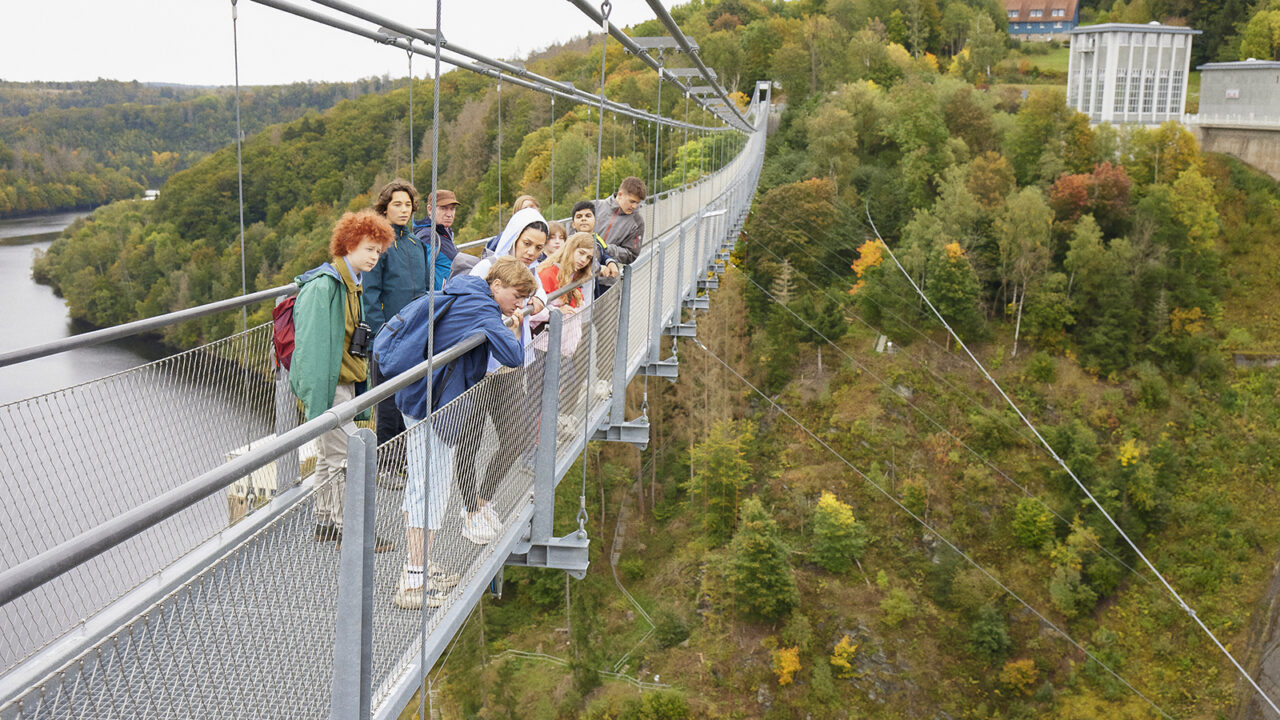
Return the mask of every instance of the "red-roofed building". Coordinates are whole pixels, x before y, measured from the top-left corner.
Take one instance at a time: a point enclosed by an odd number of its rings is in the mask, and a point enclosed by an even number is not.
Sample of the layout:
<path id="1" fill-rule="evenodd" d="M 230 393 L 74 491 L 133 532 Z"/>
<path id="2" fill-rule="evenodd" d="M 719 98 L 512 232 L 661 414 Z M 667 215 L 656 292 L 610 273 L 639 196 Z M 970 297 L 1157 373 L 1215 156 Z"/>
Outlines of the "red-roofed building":
<path id="1" fill-rule="evenodd" d="M 1079 0 L 1005 0 L 1010 35 L 1020 40 L 1043 41 L 1054 39 L 1065 39 L 1067 33 L 1077 25 L 1079 18 Z"/>

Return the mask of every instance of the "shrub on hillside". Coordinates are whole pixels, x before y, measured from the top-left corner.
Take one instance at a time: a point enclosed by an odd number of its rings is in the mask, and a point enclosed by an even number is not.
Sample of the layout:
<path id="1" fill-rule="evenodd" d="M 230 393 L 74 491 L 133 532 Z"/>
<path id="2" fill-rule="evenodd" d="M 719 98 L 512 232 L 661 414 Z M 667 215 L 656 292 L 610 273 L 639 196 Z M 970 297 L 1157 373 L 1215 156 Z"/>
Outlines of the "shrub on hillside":
<path id="1" fill-rule="evenodd" d="M 1013 645 L 1009 635 L 1005 615 L 992 605 L 986 605 L 979 610 L 969 629 L 966 646 L 969 651 L 976 656 L 994 664 L 1004 657 Z"/>
<path id="2" fill-rule="evenodd" d="M 672 610 L 663 608 L 656 613 L 655 620 L 655 636 L 661 648 L 665 649 L 673 647 L 685 641 L 690 636 L 690 631 L 684 617 Z"/>
<path id="3" fill-rule="evenodd" d="M 1039 500 L 1029 497 L 1020 499 L 1014 509 L 1010 528 L 1015 541 L 1021 546 L 1033 549 L 1041 549 L 1053 536 L 1054 516 Z"/>
<path id="4" fill-rule="evenodd" d="M 857 521 L 850 506 L 842 502 L 831 493 L 823 491 L 814 514 L 814 535 L 813 558 L 821 566 L 831 573 L 842 573 L 851 569 L 853 561 L 860 559 L 869 541 L 868 532 L 863 524 Z"/>

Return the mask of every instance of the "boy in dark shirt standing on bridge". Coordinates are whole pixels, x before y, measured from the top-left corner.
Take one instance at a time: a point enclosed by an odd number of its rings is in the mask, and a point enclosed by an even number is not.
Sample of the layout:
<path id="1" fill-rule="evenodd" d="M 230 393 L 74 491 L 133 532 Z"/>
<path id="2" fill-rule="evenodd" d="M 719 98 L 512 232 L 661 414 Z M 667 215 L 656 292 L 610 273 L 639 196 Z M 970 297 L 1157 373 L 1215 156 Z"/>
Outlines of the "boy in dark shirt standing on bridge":
<path id="1" fill-rule="evenodd" d="M 362 303 L 371 334 L 375 337 L 385 323 L 414 299 L 427 293 L 432 283 L 438 291 L 448 276 L 452 257 L 445 251 L 436 253 L 434 274 L 427 271 L 432 262 L 430 225 L 413 233 L 413 217 L 418 208 L 418 192 L 412 184 L 398 177 L 381 188 L 374 210 L 390 222 L 394 235 L 393 241 L 375 267 L 362 276 Z M 377 441 L 380 447 L 404 431 L 403 417 L 389 398 L 378 404 L 375 410 Z M 369 358 L 370 385 L 375 386 L 384 380 L 374 359 Z M 384 479 L 387 486 L 398 489 L 403 483 L 403 475 L 393 471 Z"/>
<path id="2" fill-rule="evenodd" d="M 295 344 L 289 374 L 291 389 L 303 404 L 307 422 L 336 405 L 350 400 L 365 389 L 368 380 L 367 347 L 371 342 L 361 300 L 363 274 L 372 270 L 395 236 L 387 219 L 369 210 L 344 214 L 334 227 L 330 243 L 331 260 L 294 279 L 300 288 L 294 307 Z M 348 432 L 340 427 L 320 435 L 314 480 L 316 525 L 315 541 L 341 540 Z M 374 552 L 388 551 L 392 545 L 378 538 Z M 353 345 L 359 333 L 366 337 Z"/>
<path id="3" fill-rule="evenodd" d="M 607 246 L 607 254 L 622 264 L 631 265 L 640 254 L 645 228 L 643 217 L 635 212 L 646 198 L 647 190 L 643 181 L 630 175 L 621 182 L 618 191 L 613 195 L 595 203 L 595 227 Z"/>

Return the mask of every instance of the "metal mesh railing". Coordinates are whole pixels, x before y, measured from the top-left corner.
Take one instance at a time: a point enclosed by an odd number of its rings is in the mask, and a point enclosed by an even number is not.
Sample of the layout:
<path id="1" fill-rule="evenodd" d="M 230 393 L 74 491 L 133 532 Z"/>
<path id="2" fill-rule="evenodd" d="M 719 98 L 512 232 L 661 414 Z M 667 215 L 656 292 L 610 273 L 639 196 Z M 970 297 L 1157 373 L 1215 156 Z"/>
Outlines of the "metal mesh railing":
<path id="1" fill-rule="evenodd" d="M 622 288 L 617 286 L 564 323 L 556 388 L 560 417 L 542 417 L 541 400 L 547 365 L 546 346 L 532 348 L 528 365 L 488 378 L 435 413 L 430 433 L 423 422 L 377 448 L 374 529 L 390 550 L 374 556 L 372 666 L 375 715 L 395 715 L 399 679 L 421 671 L 418 661 L 428 637 L 457 628 L 446 621 L 466 596 L 473 599 L 519 535 L 517 520 L 528 519 L 541 422 L 557 422 L 555 464 L 563 472 L 619 389 L 611 385 L 616 343 L 624 341 L 628 371 L 649 357 L 654 303 L 678 318 L 680 298 L 696 280 L 720 240 L 690 231 L 665 239 L 659 263 L 648 252 L 630 270 L 630 304 L 622 308 Z M 288 502 L 273 503 L 211 562 L 190 570 L 190 578 L 126 620 L 0 706 L 0 716 L 8 718 L 257 717 L 326 717 L 335 672 L 334 651 L 340 557 L 335 543 L 317 540 L 314 489 L 305 483 Z M 80 411 L 90 458 L 51 459 L 64 485 L 93 467 L 93 449 L 114 439 L 133 449 L 102 452 L 110 469 L 139 479 L 103 501 L 103 481 L 68 502 L 85 511 L 38 515 L 43 509 L 68 505 L 54 490 L 31 494 L 18 511 L 68 526 L 23 551 L 4 546 L 8 566 L 222 463 L 227 454 L 274 429 L 267 330 L 259 328 L 193 353 L 202 358 L 178 356 L 137 371 L 135 379 L 99 396 L 75 387 L 63 402 L 96 407 L 115 396 L 118 404 L 97 421 Z M 24 624 L 89 616 L 101 603 L 71 604 L 78 583 L 110 583 L 107 573 L 122 573 L 111 599 L 227 526 L 227 507 L 221 492 L 0 609 L 6 650 L 19 642 L 24 654 L 55 636 L 33 631 Z M 431 542 L 424 561 L 449 579 L 425 591 L 426 615 L 395 602 L 413 534 L 406 526 L 425 527 Z M 184 400 L 164 394 L 178 382 L 169 376 L 209 383 Z M 659 213 L 677 220 L 681 200 L 677 195 Z M 222 358 L 247 356 L 251 371 L 240 371 Z M 618 336 L 623 311 L 629 314 L 626 338 Z M 654 286 L 659 265 L 663 268 L 662 293 Z M 27 533 L 40 526 L 36 519 L 24 519 Z M 738 191 L 733 202 L 742 204 L 750 194 Z M 722 174 L 706 185 L 726 185 Z M 61 615 L 38 606 L 41 598 Z M 140 399 L 119 399 L 134 389 Z M 56 403 L 43 412 L 57 418 Z"/>
<path id="2" fill-rule="evenodd" d="M 45 395 L 0 406 L 0 421 L 6 429 L 0 442 L 0 488 L 6 503 L 6 530 L 0 543 L 0 565 L 9 568 L 179 485 L 196 474 L 225 463 L 230 453 L 267 432 L 273 420 L 269 326 L 263 326 L 147 365 Z M 60 636 L 228 525 L 228 508 L 223 496 L 206 500 L 0 609 L 0 667 L 6 669 Z"/>
<path id="3" fill-rule="evenodd" d="M 651 331 L 651 310 L 654 296 L 656 276 L 655 271 L 658 265 L 654 260 L 654 255 L 649 253 L 631 267 L 632 274 L 627 345 L 627 360 L 628 370 L 643 359 L 649 352 L 648 341 Z"/>

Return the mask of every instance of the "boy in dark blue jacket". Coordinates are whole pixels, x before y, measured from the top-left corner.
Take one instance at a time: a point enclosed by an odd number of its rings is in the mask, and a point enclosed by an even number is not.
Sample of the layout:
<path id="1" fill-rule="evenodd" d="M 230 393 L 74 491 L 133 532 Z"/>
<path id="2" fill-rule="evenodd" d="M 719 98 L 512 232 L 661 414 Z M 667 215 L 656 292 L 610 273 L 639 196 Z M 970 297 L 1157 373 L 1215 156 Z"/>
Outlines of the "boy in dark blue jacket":
<path id="1" fill-rule="evenodd" d="M 433 260 L 431 226 L 415 230 L 413 216 L 418 210 L 418 191 L 409 181 L 397 178 L 388 183 L 381 189 L 374 210 L 389 221 L 394 231 L 394 240 L 374 270 L 365 275 L 363 301 L 365 313 L 372 335 L 377 335 L 383 325 L 413 300 L 427 293 L 433 287 L 438 292 L 449 275 L 453 255 L 457 252 L 448 229 L 452 222 L 456 205 L 447 207 L 447 220 L 441 220 L 437 227 L 442 231 L 437 237 L 442 249 L 434 255 L 434 273 L 427 271 Z M 384 445 L 405 430 L 401 414 L 391 399 L 378 403 L 375 414 L 378 445 Z M 389 488 L 397 489 L 403 485 L 404 474 L 397 469 L 380 475 L 380 481 Z M 370 383 L 375 386 L 386 379 L 375 361 L 370 361 Z M 457 203 L 450 191 L 440 191 L 442 199 Z M 392 460 L 392 466 L 399 469 L 401 456 Z"/>
<path id="2" fill-rule="evenodd" d="M 465 464 L 464 454 L 470 453 L 469 470 L 456 478 L 469 512 L 463 511 L 463 536 L 479 544 L 490 542 L 496 535 L 477 505 L 493 495 L 489 477 L 497 472 L 492 466 L 477 495 L 474 469 L 485 413 L 491 413 L 496 388 L 480 397 L 470 397 L 470 406 L 437 415 L 430 438 L 418 421 L 452 402 L 485 377 L 490 356 L 506 367 L 518 368 L 524 363 L 524 349 L 519 338 L 524 302 L 535 289 L 535 280 L 522 263 L 510 257 L 496 260 L 486 278 L 463 276 L 449 280 L 436 302 L 451 302 L 437 321 L 433 337 L 437 355 L 478 332 L 484 332 L 487 341 L 433 372 L 434 403 L 428 396 L 426 377 L 398 392 L 394 398 L 409 429 L 407 438 L 408 482 L 402 507 L 405 519 L 408 554 L 394 600 L 395 606 L 411 609 L 442 606 L 444 593 L 458 583 L 459 576 L 428 560 L 436 531 L 440 528 L 449 493 L 449 474 L 455 459 L 449 447 L 458 444 L 458 464 Z M 431 442 L 429 469 L 427 460 L 427 442 Z M 495 420 L 501 433 L 505 426 Z"/>

